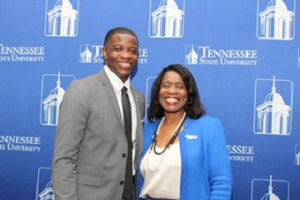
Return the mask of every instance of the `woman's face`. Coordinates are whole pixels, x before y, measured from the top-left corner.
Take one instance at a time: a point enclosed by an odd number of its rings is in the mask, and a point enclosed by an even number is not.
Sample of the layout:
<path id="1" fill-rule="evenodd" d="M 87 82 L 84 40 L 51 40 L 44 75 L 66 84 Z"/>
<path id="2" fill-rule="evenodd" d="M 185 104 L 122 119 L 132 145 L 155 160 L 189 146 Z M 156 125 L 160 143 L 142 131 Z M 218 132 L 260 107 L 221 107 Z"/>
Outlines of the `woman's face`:
<path id="1" fill-rule="evenodd" d="M 184 112 L 184 107 L 188 99 L 188 92 L 184 82 L 180 75 L 176 72 L 172 71 L 167 71 L 163 77 L 161 85 L 159 92 L 159 101 L 162 107 L 164 108 L 165 112 L 171 113 Z"/>

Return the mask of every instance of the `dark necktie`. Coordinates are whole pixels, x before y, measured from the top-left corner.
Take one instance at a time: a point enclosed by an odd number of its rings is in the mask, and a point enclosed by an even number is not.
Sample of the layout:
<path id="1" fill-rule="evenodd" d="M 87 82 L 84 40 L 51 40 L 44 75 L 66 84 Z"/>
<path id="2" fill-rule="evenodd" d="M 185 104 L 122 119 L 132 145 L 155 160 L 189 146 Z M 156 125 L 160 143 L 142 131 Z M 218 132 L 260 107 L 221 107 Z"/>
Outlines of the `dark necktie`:
<path id="1" fill-rule="evenodd" d="M 127 200 L 132 200 L 133 198 L 134 185 L 133 181 L 132 166 L 132 147 L 133 149 L 132 140 L 132 133 L 131 128 L 132 130 L 131 113 L 131 108 L 128 95 L 127 92 L 127 88 L 124 86 L 122 89 L 122 98 L 123 116 L 125 132 L 128 144 L 128 152 L 125 176 L 125 181 L 124 185 L 123 198 Z"/>

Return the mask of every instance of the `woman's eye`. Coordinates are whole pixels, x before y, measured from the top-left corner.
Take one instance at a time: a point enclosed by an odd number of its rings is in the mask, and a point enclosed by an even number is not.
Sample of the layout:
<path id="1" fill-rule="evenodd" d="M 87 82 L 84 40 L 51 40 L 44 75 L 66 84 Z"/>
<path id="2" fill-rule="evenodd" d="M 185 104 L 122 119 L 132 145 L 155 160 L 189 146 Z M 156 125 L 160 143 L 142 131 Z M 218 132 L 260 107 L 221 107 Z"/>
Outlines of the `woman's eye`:
<path id="1" fill-rule="evenodd" d="M 181 90 L 186 88 L 182 85 L 180 85 L 176 87 L 178 88 L 176 89 L 180 89 Z"/>
<path id="2" fill-rule="evenodd" d="M 162 85 L 163 90 L 164 89 L 167 89 L 171 86 L 167 85 Z"/>

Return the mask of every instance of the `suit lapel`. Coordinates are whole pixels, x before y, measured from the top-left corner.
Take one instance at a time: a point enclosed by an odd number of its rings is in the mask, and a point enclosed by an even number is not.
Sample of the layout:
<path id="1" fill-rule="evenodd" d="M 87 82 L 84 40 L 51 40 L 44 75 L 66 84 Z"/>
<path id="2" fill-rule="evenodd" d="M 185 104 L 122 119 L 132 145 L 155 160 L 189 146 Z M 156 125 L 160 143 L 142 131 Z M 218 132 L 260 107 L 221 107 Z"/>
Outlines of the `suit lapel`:
<path id="1" fill-rule="evenodd" d="M 112 85 L 109 80 L 104 70 L 102 70 L 100 74 L 101 87 L 107 96 L 108 96 L 109 102 L 111 105 L 111 106 L 116 114 L 117 117 L 121 125 L 122 123 L 123 125 L 123 121 L 122 119 L 120 110 L 118 102 L 116 97 L 115 92 Z"/>

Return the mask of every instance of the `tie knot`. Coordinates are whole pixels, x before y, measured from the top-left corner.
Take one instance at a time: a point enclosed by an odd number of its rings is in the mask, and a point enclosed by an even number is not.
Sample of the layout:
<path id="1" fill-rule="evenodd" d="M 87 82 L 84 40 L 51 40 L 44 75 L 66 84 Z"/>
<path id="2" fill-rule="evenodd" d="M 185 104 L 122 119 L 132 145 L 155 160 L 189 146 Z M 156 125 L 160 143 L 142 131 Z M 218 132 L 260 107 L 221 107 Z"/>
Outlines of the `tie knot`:
<path id="1" fill-rule="evenodd" d="M 124 86 L 121 91 L 123 92 L 121 93 L 126 93 L 127 92 L 127 88 L 128 87 Z"/>

